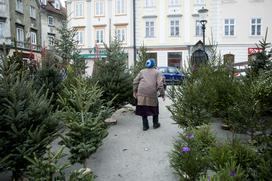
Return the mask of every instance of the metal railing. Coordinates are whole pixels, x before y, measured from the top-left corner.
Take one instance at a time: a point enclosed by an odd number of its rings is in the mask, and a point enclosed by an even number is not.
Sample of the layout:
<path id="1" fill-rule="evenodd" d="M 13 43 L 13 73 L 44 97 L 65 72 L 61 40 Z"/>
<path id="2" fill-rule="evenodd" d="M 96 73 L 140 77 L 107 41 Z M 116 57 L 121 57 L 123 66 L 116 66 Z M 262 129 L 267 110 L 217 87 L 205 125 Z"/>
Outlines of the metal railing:
<path id="1" fill-rule="evenodd" d="M 28 42 L 23 42 L 14 40 L 12 41 L 11 42 L 11 47 L 14 48 L 15 48 L 28 51 L 40 52 L 41 50 L 41 46 L 39 45 L 32 44 Z"/>

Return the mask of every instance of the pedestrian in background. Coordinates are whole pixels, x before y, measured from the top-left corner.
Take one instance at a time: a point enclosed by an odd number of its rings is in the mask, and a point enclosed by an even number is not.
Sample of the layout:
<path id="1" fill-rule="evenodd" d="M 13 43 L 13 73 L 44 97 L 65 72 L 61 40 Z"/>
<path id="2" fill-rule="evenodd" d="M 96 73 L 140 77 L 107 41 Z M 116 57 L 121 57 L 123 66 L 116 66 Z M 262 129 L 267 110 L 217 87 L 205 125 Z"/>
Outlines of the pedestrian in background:
<path id="1" fill-rule="evenodd" d="M 145 67 L 147 67 L 139 72 L 139 73 L 135 78 L 133 82 L 133 96 L 137 99 L 136 112 L 135 110 L 136 115 L 142 116 L 143 126 L 143 130 L 145 131 L 149 129 L 148 116 L 153 116 L 153 128 L 155 129 L 160 127 L 160 124 L 158 119 L 159 111 L 158 92 L 158 90 L 160 95 L 163 99 L 164 102 L 165 98 L 165 93 L 163 85 L 163 78 L 161 73 L 156 69 L 155 64 L 155 60 L 153 59 L 148 59 L 146 62 Z"/>

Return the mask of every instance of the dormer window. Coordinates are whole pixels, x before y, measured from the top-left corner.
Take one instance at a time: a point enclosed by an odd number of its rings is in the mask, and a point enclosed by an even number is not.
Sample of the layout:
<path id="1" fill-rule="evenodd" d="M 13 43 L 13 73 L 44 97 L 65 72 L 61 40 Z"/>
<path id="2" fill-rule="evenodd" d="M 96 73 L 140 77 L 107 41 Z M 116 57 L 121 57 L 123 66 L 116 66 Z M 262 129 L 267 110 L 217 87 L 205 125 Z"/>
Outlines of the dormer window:
<path id="1" fill-rule="evenodd" d="M 59 10 L 60 8 L 60 2 L 56 0 L 55 0 L 54 5 L 55 8 Z"/>

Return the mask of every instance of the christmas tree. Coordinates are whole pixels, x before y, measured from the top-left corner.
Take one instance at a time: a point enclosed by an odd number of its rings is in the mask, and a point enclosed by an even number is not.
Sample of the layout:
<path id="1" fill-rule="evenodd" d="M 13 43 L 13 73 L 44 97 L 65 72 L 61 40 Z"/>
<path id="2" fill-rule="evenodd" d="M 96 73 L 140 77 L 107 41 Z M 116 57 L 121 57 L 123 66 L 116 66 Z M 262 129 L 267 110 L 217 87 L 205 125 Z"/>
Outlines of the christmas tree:
<path id="1" fill-rule="evenodd" d="M 259 45 L 256 45 L 256 46 L 263 51 L 254 54 L 254 55 L 249 61 L 250 69 L 249 67 L 248 74 L 250 76 L 257 77 L 260 73 L 264 71 L 271 70 L 272 66 L 271 59 L 271 54 L 269 53 L 269 49 L 271 45 L 272 44 L 267 42 L 268 29 L 266 29 L 266 33 L 264 39 L 263 38 L 260 42 L 259 40 Z M 271 52 L 272 50 L 272 49 L 270 50 Z"/>
<path id="2" fill-rule="evenodd" d="M 38 156 L 42 156 L 46 150 L 46 146 L 52 142 L 56 134 L 58 124 L 52 113 L 52 107 L 47 99 L 47 95 L 43 94 L 41 90 L 38 91 L 34 89 L 33 82 L 25 69 L 20 69 L 20 64 L 16 63 L 17 58 L 12 58 L 9 60 L 5 57 L 0 66 L 0 126 L 0 164 L 1 170 L 5 170 L 12 171 L 14 180 L 21 180 L 24 171 L 30 163 L 25 158 L 26 156 L 31 157 L 34 153 Z"/>
<path id="3" fill-rule="evenodd" d="M 143 69 L 145 68 L 145 64 L 148 58 L 147 49 L 143 46 L 141 46 L 139 50 L 138 56 L 138 60 L 135 65 L 133 71 L 133 76 L 136 77 L 139 72 Z"/>
<path id="4" fill-rule="evenodd" d="M 111 110 L 106 103 L 101 99 L 102 95 L 102 90 L 96 85 L 90 85 L 85 79 L 81 78 L 75 78 L 75 84 L 71 84 L 64 88 L 62 95 L 59 99 L 60 104 L 63 108 L 61 114 L 62 118 L 65 120 L 65 124 L 68 129 L 66 134 L 62 136 L 62 140 L 61 144 L 63 144 L 70 149 L 71 156 L 70 157 L 71 163 L 82 163 L 86 169 L 86 161 L 89 156 L 96 151 L 98 147 L 102 144 L 102 140 L 107 136 L 106 124 L 105 126 L 104 121 L 110 114 Z"/>
<path id="5" fill-rule="evenodd" d="M 62 58 L 62 62 L 61 63 L 63 68 L 67 68 L 69 64 L 73 70 L 72 72 L 76 75 L 81 75 L 85 73 L 86 66 L 85 61 L 85 60 L 80 57 L 80 52 L 78 48 L 78 41 L 76 40 L 77 30 L 76 28 L 68 28 L 68 22 L 64 21 L 61 28 L 58 31 L 60 35 L 60 38 L 55 40 L 54 48 L 56 53 L 56 54 Z"/>
<path id="6" fill-rule="evenodd" d="M 132 99 L 132 77 L 128 70 L 126 62 L 127 62 L 127 55 L 124 51 L 120 44 L 117 40 L 112 41 L 109 46 L 109 47 L 105 45 L 107 54 L 106 60 L 96 61 L 94 66 L 95 68 L 93 77 L 92 81 L 97 82 L 99 86 L 103 88 L 103 98 L 110 102 L 113 99 L 113 107 L 117 108 L 122 106 L 130 100 Z"/>
<path id="7" fill-rule="evenodd" d="M 34 84 L 36 89 L 38 90 L 42 88 L 43 92 L 47 92 L 48 98 L 49 99 L 51 99 L 51 102 L 55 109 L 57 106 L 56 102 L 58 93 L 61 92 L 63 79 L 65 78 L 65 75 L 63 71 L 55 58 L 54 54 L 52 53 L 46 52 L 45 56 L 42 57 L 42 67 L 35 72 L 34 77 Z"/>

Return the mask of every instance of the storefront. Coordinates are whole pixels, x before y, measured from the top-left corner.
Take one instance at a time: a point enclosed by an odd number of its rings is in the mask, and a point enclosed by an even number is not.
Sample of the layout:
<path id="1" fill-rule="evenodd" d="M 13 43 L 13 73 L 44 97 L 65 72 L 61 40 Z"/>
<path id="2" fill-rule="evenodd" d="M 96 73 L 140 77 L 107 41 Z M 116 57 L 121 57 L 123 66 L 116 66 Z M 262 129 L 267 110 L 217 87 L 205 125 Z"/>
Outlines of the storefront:
<path id="1" fill-rule="evenodd" d="M 168 66 L 176 67 L 176 68 L 180 69 L 182 64 L 182 52 L 168 52 Z"/>

